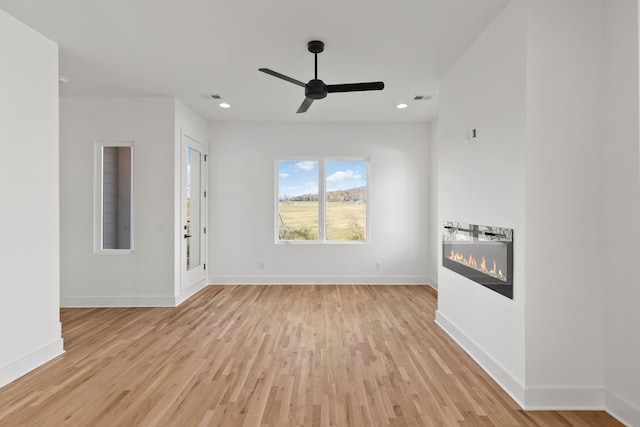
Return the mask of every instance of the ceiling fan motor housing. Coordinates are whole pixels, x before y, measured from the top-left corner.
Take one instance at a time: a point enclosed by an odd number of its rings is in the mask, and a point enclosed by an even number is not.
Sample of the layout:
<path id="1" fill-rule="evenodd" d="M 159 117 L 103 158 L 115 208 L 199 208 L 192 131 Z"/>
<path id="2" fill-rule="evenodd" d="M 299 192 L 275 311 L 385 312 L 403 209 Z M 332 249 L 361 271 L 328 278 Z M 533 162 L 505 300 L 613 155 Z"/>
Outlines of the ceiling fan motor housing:
<path id="1" fill-rule="evenodd" d="M 309 42 L 308 43 L 308 49 L 310 52 L 315 54 L 323 52 L 324 48 L 324 44 L 322 41 L 314 40 Z"/>
<path id="2" fill-rule="evenodd" d="M 322 99 L 326 97 L 328 92 L 327 87 L 322 80 L 316 79 L 312 79 L 306 84 L 305 89 L 305 97 L 313 99 Z"/>

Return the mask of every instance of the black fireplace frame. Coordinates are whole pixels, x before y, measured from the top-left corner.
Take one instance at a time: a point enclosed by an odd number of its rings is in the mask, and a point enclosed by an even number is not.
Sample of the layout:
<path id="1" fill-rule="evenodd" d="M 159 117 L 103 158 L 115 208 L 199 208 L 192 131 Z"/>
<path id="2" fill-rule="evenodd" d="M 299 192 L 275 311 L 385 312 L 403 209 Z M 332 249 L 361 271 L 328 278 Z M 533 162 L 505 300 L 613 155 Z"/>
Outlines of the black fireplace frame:
<path id="1" fill-rule="evenodd" d="M 494 291 L 513 300 L 513 229 L 500 227 L 486 226 L 453 222 L 443 222 L 442 258 L 442 265 L 446 268 L 451 270 Z M 504 281 L 458 262 L 451 259 L 447 256 L 446 244 L 450 245 L 455 241 L 455 235 L 459 232 L 468 233 L 474 241 L 480 242 L 479 237 L 483 237 L 484 241 L 499 242 L 506 245 L 506 270 L 506 280 Z"/>

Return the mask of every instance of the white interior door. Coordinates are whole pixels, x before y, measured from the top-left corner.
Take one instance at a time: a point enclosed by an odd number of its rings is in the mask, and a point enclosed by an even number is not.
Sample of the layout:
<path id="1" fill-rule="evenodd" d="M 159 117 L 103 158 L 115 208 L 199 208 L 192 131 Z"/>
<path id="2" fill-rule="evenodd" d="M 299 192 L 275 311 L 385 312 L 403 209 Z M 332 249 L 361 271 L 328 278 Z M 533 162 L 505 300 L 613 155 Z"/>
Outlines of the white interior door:
<path id="1" fill-rule="evenodd" d="M 207 172 L 206 162 L 207 152 L 207 146 L 183 134 L 181 152 L 181 225 L 180 236 L 182 241 L 181 246 L 181 290 L 185 290 L 206 279 L 206 248 L 207 206 L 206 202 Z"/>

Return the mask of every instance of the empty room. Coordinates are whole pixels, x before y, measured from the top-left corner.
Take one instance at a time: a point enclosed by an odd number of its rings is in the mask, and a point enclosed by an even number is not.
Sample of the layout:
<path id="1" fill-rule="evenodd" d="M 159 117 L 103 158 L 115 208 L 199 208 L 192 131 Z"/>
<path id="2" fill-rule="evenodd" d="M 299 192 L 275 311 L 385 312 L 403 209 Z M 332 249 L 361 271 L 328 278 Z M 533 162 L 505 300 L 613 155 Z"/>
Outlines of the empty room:
<path id="1" fill-rule="evenodd" d="M 143 1 L 0 0 L 0 291 L 0 426 L 640 426 L 640 282 L 636 268 L 640 255 L 640 13 L 638 0 L 436 0 L 323 2 L 269 1 Z"/>

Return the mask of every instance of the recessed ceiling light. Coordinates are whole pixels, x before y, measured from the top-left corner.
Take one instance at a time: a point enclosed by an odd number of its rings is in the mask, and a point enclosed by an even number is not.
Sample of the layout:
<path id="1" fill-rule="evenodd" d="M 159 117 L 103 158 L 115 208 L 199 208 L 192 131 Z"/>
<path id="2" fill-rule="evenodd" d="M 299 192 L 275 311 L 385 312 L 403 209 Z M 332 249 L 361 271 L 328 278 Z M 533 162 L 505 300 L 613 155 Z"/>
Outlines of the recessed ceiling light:
<path id="1" fill-rule="evenodd" d="M 398 109 L 402 109 L 407 108 L 408 105 L 404 103 L 400 103 L 402 104 L 398 104 L 397 107 Z"/>
<path id="2" fill-rule="evenodd" d="M 59 75 L 59 82 L 64 84 L 69 83 L 70 79 L 69 77 L 63 75 Z"/>
<path id="3" fill-rule="evenodd" d="M 227 109 L 231 107 L 231 105 L 225 102 L 219 104 L 220 107 L 223 108 Z"/>

